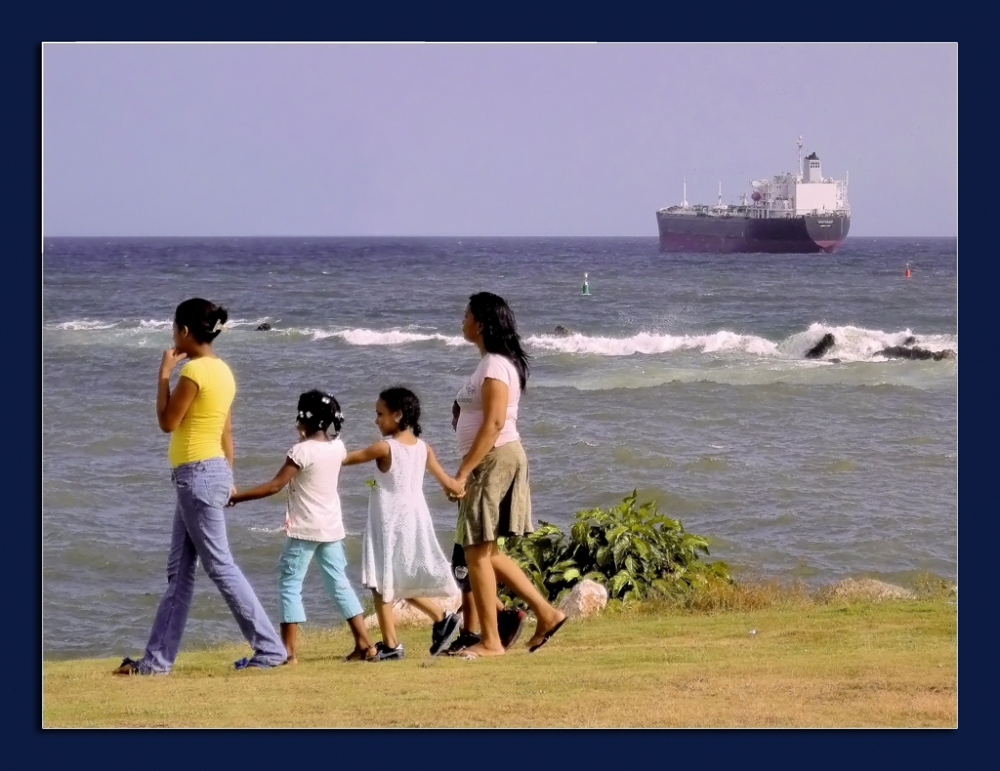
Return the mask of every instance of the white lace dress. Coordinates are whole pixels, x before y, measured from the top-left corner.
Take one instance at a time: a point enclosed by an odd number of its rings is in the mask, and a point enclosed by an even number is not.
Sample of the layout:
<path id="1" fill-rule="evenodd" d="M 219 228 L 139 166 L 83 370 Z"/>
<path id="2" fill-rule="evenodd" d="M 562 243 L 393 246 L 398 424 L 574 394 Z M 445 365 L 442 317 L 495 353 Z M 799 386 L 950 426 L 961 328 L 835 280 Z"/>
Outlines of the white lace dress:
<path id="1" fill-rule="evenodd" d="M 386 440 L 391 451 L 391 465 L 388 472 L 376 471 L 376 485 L 370 491 L 368 517 L 362 544 L 362 582 L 365 587 L 376 589 L 386 601 L 410 597 L 444 597 L 459 594 L 460 590 L 452 577 L 450 563 L 439 544 L 422 488 L 427 456 L 426 444 L 418 439 L 415 445 L 405 445 L 391 438 Z"/>

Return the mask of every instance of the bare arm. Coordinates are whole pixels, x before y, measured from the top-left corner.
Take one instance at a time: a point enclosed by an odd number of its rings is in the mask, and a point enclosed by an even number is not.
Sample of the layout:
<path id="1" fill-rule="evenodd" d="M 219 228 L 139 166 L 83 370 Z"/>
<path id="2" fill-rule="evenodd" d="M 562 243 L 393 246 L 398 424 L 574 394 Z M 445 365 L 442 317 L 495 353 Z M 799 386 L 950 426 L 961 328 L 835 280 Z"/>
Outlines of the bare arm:
<path id="1" fill-rule="evenodd" d="M 222 445 L 225 456 L 231 469 L 233 468 L 234 460 L 234 447 L 232 434 L 231 411 L 228 414 L 223 428 L 222 439 Z"/>
<path id="2" fill-rule="evenodd" d="M 162 355 L 158 380 L 156 406 L 158 425 L 163 432 L 168 433 L 177 429 L 198 391 L 198 385 L 189 379 L 182 377 L 171 395 L 169 381 L 170 373 L 176 365 L 186 358 L 186 354 L 181 352 L 176 348 L 172 347 L 165 350 Z"/>
<path id="3" fill-rule="evenodd" d="M 460 484 L 455 480 L 448 476 L 437 460 L 430 446 L 425 443 L 427 451 L 427 456 L 426 467 L 443 488 L 445 492 L 451 496 L 460 497 L 464 494 L 464 486 Z"/>
<path id="4" fill-rule="evenodd" d="M 300 468 L 287 456 L 284 463 L 272 480 L 242 492 L 236 492 L 232 494 L 228 505 L 232 506 L 238 503 L 263 498 L 276 494 L 288 484 Z"/>
<path id="5" fill-rule="evenodd" d="M 494 378 L 487 378 L 483 380 L 482 393 L 484 420 L 475 437 L 472 446 L 461 463 L 454 480 L 464 487 L 468 475 L 478 466 L 493 447 L 505 424 L 509 392 L 507 384 Z"/>
<path id="6" fill-rule="evenodd" d="M 345 466 L 358 464 L 389 457 L 391 453 L 388 443 L 384 441 L 378 441 L 366 448 L 350 452 L 346 456 L 342 464 Z"/>
<path id="7" fill-rule="evenodd" d="M 191 404 L 198 393 L 199 387 L 194 381 L 186 377 L 181 377 L 172 394 L 169 389 L 169 372 L 165 373 L 161 372 L 158 388 L 157 409 L 158 422 L 161 430 L 166 433 L 170 433 L 177 429 L 183 420 Z"/>

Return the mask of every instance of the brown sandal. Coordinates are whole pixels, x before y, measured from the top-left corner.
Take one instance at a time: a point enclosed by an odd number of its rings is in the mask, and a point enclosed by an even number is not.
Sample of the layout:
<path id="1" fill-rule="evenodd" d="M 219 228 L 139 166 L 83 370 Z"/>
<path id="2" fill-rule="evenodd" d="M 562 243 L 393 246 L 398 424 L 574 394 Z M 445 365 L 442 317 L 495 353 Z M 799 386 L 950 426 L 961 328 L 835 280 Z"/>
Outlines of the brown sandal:
<path id="1" fill-rule="evenodd" d="M 343 662 L 360 661 L 370 661 L 374 659 L 377 653 L 377 649 L 375 645 L 372 645 L 362 650 L 357 648 L 343 658 Z M 376 651 L 373 653 L 369 652 Z"/>

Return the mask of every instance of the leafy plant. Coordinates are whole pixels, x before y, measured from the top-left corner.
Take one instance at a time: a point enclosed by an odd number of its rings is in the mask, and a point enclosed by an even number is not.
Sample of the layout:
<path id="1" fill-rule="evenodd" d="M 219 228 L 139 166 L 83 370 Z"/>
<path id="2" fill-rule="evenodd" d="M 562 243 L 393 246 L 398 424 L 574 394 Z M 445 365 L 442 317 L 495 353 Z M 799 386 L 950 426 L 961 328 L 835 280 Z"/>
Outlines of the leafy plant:
<path id="1" fill-rule="evenodd" d="M 732 583 L 728 567 L 723 561 L 703 562 L 701 555 L 709 556 L 708 542 L 704 537 L 685 532 L 681 522 L 659 513 L 654 501 L 637 504 L 637 489 L 618 505 L 607 509 L 596 508 L 579 511 L 568 535 L 552 524 L 544 522 L 531 534 L 498 539 L 498 546 L 522 567 L 543 596 L 552 601 L 559 601 L 579 580 L 590 579 L 599 582 L 608 590 L 609 598 L 627 602 L 655 595 L 671 595 L 688 592 L 715 580 Z M 505 589 L 504 596 L 508 601 L 513 599 Z"/>

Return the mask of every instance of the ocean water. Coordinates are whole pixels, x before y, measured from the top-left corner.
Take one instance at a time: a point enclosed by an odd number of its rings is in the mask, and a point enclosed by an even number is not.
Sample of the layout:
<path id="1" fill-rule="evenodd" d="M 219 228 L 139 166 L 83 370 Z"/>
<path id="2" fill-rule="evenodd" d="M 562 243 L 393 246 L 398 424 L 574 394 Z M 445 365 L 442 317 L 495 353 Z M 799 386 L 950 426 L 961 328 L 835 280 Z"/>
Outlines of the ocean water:
<path id="1" fill-rule="evenodd" d="M 293 425 L 298 393 L 318 386 L 336 393 L 347 419 L 342 436 L 350 449 L 375 441 L 374 404 L 379 388 L 404 382 L 422 396 L 424 437 L 452 473 L 460 461 L 449 421 L 453 396 L 477 363 L 477 350 L 461 338 L 461 321 L 469 294 L 485 289 L 504 295 L 514 310 L 533 365 L 518 424 L 531 465 L 534 518 L 566 527 L 580 508 L 613 505 L 634 488 L 693 532 L 710 538 L 712 557 L 728 562 L 737 578 L 797 579 L 814 586 L 861 574 L 904 584 L 921 572 L 957 577 L 957 361 L 888 361 L 877 352 L 914 335 L 920 348 L 958 351 L 956 239 L 850 238 L 836 255 L 660 255 L 655 238 L 253 238 L 233 239 L 45 238 L 43 265 L 43 645 L 46 658 L 69 658 L 141 653 L 163 588 L 174 498 L 166 455 L 168 439 L 155 425 L 156 376 L 176 303 L 196 295 L 225 304 L 231 321 L 214 348 L 232 366 L 239 386 L 233 413 L 238 488 L 270 480 L 296 437 Z M 276 621 L 275 563 L 282 544 L 283 494 L 228 510 L 228 534 L 238 563 Z M 239 639 L 238 629 L 210 580 L 201 572 L 184 646 Z M 355 583 L 371 468 L 345 469 L 341 492 Z M 308 575 L 304 597 L 311 625 L 328 626 L 341 622 L 315 574 Z M 456 511 L 428 476 L 424 489 L 443 544 L 450 544 Z M 829 331 L 837 340 L 826 361 L 805 360 L 804 353 Z M 584 271 L 588 272 L 592 296 L 581 295 Z M 553 334 L 558 324 L 572 331 L 568 338 Z"/>

